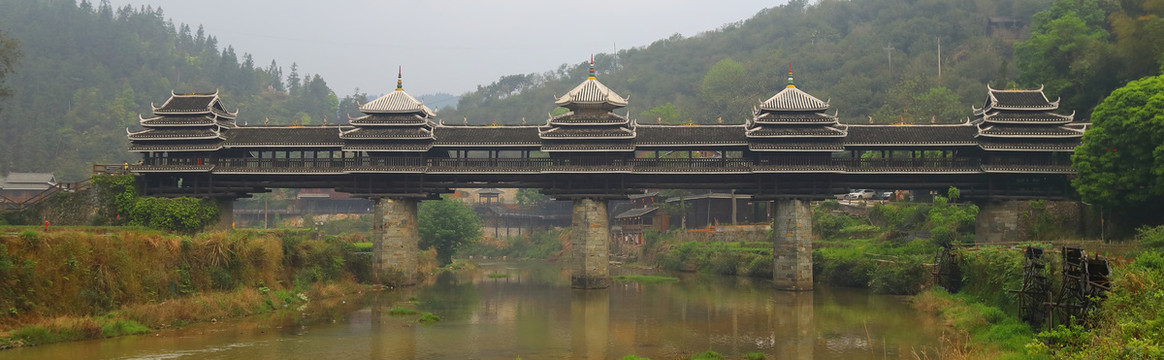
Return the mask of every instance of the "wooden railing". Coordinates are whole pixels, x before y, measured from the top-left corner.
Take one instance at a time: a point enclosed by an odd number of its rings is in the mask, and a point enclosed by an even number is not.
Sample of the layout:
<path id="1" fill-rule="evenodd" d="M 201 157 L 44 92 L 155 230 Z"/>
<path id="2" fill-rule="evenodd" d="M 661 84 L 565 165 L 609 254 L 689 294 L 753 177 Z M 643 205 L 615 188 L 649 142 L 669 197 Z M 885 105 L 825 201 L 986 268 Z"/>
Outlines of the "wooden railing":
<path id="1" fill-rule="evenodd" d="M 551 167 L 572 166 L 617 167 L 628 166 L 645 169 L 704 169 L 725 168 L 734 169 L 758 166 L 827 166 L 846 167 L 854 170 L 884 168 L 942 168 L 955 169 L 976 168 L 983 164 L 980 158 L 911 158 L 867 159 L 803 157 L 791 157 L 768 159 L 732 158 L 647 158 L 625 159 L 578 158 L 570 159 L 530 158 L 483 158 L 359 157 L 355 158 L 293 158 L 281 159 L 225 158 L 208 160 L 205 164 L 228 168 L 284 168 L 289 169 L 375 167 L 423 167 L 448 169 L 467 168 L 494 168 L 538 170 Z M 1049 159 L 995 159 L 990 165 L 1063 165 Z M 199 162 L 171 158 L 166 161 L 157 163 L 149 162 L 145 165 L 203 165 Z M 122 169 L 122 165 L 105 165 L 100 169 L 95 164 L 95 171 L 112 174 Z"/>

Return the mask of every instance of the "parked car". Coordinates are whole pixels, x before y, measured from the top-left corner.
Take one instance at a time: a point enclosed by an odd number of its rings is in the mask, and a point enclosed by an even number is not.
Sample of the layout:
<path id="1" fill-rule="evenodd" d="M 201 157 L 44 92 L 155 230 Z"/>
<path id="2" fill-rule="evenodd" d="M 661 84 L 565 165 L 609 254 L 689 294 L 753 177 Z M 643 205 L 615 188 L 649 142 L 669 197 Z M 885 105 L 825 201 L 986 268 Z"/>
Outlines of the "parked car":
<path id="1" fill-rule="evenodd" d="M 862 199 L 871 199 L 875 196 L 876 192 L 870 189 L 856 189 L 849 193 L 846 198 L 851 200 Z"/>
<path id="2" fill-rule="evenodd" d="M 896 200 L 895 197 L 895 192 L 891 191 L 886 191 L 879 193 L 877 198 L 880 200 Z"/>

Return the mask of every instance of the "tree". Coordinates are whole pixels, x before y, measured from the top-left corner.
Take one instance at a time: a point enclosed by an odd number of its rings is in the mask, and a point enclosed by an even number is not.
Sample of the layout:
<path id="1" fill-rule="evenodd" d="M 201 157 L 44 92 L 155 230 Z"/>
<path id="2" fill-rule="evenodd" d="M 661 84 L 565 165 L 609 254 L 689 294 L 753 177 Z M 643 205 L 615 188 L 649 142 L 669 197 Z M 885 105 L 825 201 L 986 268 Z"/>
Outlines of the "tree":
<path id="1" fill-rule="evenodd" d="M 1155 76 L 1133 81 L 1111 93 L 1092 113 L 1092 123 L 1072 157 L 1073 165 L 1079 175 L 1071 182 L 1086 202 L 1125 208 L 1140 208 L 1156 204 L 1164 195 L 1164 76 Z"/>
<path id="2" fill-rule="evenodd" d="M 421 249 L 435 248 L 437 252 L 437 259 L 441 266 L 451 263 L 451 257 L 462 245 L 476 241 L 481 237 L 481 220 L 467 204 L 459 201 L 444 198 L 438 201 L 426 201 L 421 203 L 418 210 L 418 230 L 420 238 L 420 244 Z"/>
<path id="3" fill-rule="evenodd" d="M 9 38 L 5 32 L 0 31 L 0 99 L 9 96 L 8 88 L 3 83 L 4 79 L 8 73 L 12 72 L 20 55 L 19 48 L 19 44 L 16 40 Z M 0 110 L 4 109 L 0 106 Z"/>
<path id="4" fill-rule="evenodd" d="M 531 188 L 522 188 L 517 190 L 515 197 L 516 202 L 520 205 L 526 207 L 531 207 L 539 205 L 543 203 L 547 200 L 547 196 L 541 193 L 539 190 Z"/>
<path id="5" fill-rule="evenodd" d="M 1114 77 L 1109 68 L 1111 61 L 1108 56 L 1111 47 L 1107 40 L 1109 34 L 1103 27 L 1104 13 L 1094 1 L 1059 0 L 1049 9 L 1037 14 L 1030 38 L 1015 45 L 1015 52 L 1020 71 L 1019 81 L 1025 86 L 1032 87 L 1044 85 L 1046 94 L 1060 94 L 1063 99 L 1061 108 L 1088 110 L 1110 89 L 1105 83 Z"/>
<path id="6" fill-rule="evenodd" d="M 749 76 L 741 64 L 728 57 L 714 64 L 703 78 L 700 89 L 703 100 L 709 104 L 711 111 L 706 115 L 731 118 L 733 114 L 741 113 L 742 108 L 742 102 L 747 101 L 746 93 L 747 89 L 745 85 L 749 82 Z"/>
<path id="7" fill-rule="evenodd" d="M 670 102 L 668 102 L 663 105 L 658 106 L 642 113 L 639 115 L 645 117 L 644 121 L 649 122 L 649 120 L 653 118 L 664 124 L 680 124 L 684 117 L 684 115 Z"/>

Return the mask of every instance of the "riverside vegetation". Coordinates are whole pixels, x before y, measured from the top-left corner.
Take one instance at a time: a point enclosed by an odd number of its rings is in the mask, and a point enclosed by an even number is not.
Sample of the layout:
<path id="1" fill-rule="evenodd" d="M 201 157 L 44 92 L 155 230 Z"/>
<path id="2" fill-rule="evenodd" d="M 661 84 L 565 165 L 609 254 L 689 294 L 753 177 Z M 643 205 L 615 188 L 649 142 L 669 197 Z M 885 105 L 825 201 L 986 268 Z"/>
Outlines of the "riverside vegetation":
<path id="1" fill-rule="evenodd" d="M 311 300 L 336 296 L 360 290 L 356 283 L 369 273 L 370 258 L 353 251 L 351 243 L 343 238 L 312 239 L 310 232 L 304 230 L 240 231 L 179 235 L 150 230 L 115 228 L 55 228 L 47 232 L 28 227 L 2 227 L 0 233 L 0 307 L 5 312 L 0 318 L 0 348 L 142 333 L 197 322 L 251 315 L 289 307 L 293 309 Z M 425 252 L 430 268 L 435 261 L 435 253 Z"/>
<path id="2" fill-rule="evenodd" d="M 959 194 L 952 188 L 947 197 L 936 197 L 932 203 L 890 203 L 874 206 L 866 216 L 849 215 L 836 201 L 825 201 L 814 207 L 814 276 L 817 283 L 839 286 L 868 288 L 875 293 L 911 295 L 917 309 L 935 314 L 955 330 L 946 337 L 941 352 L 943 358 L 988 358 L 1021 359 L 1066 358 L 1078 359 L 1105 358 L 1154 359 L 1164 357 L 1164 322 L 1159 317 L 1164 305 L 1164 226 L 1139 229 L 1138 249 L 1122 255 L 1136 257 L 1131 266 L 1114 265 L 1112 291 L 1085 325 L 1036 330 L 1017 319 L 1017 297 L 1008 290 L 1021 288 L 1024 260 L 1020 247 L 983 245 L 961 248 L 957 263 L 963 274 L 963 287 L 953 294 L 931 284 L 933 276 L 932 264 L 936 250 L 945 243 L 973 244 L 974 221 L 978 210 L 974 205 L 952 202 Z M 646 233 L 644 257 L 664 269 L 771 278 L 771 242 L 700 241 L 683 232 Z M 1050 230 L 1058 220 L 1042 212 L 1044 204 L 1032 202 L 1028 216 L 1034 222 L 1032 235 L 1047 241 L 1063 235 Z M 1048 275 L 1054 289 L 1058 289 L 1059 258 L 1050 256 Z M 1029 245 L 1051 248 L 1050 242 L 1036 242 Z"/>

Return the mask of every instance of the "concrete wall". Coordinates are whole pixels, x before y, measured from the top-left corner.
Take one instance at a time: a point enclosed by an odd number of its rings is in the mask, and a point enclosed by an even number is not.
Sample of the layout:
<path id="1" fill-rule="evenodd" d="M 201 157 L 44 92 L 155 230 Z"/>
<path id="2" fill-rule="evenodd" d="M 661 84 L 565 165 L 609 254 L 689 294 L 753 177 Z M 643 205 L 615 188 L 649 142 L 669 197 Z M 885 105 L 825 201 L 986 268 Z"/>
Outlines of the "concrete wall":
<path id="1" fill-rule="evenodd" d="M 978 204 L 979 211 L 975 227 L 975 243 L 1017 242 L 1079 236 L 1082 229 L 1082 204 L 1074 201 L 989 201 Z"/>

